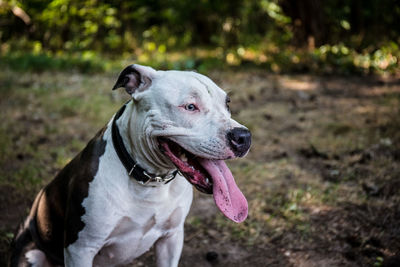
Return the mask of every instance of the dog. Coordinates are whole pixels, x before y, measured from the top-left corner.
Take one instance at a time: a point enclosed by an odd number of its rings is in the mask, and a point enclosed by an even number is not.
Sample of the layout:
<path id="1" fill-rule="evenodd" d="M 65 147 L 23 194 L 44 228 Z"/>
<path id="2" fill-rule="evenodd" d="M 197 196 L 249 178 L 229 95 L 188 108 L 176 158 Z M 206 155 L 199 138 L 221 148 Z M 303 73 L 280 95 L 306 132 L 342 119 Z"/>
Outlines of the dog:
<path id="1" fill-rule="evenodd" d="M 213 195 L 217 207 L 229 219 L 238 223 L 246 219 L 248 212 L 248 205 L 246 199 L 237 186 L 224 160 L 245 156 L 249 150 L 252 136 L 248 129 L 231 118 L 229 107 L 230 100 L 226 93 L 207 77 L 195 72 L 183 71 L 158 71 L 150 67 L 135 64 L 126 67 L 120 74 L 112 90 L 123 87 L 131 98 L 96 135 L 78 155 L 59 172 L 53 180 L 38 193 L 27 218 L 21 225 L 13 242 L 10 266 L 118 266 L 130 263 L 155 245 L 157 267 L 177 266 L 183 246 L 184 222 L 190 208 L 193 196 L 193 186 L 202 192 Z"/>

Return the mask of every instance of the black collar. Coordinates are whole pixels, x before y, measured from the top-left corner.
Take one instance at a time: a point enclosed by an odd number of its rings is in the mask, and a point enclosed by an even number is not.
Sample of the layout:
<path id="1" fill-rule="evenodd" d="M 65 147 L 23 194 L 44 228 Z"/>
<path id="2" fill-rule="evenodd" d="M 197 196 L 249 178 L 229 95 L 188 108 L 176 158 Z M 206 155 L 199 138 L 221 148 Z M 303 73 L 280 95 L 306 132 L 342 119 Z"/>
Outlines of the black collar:
<path id="1" fill-rule="evenodd" d="M 145 171 L 142 167 L 137 164 L 126 149 L 125 147 L 116 122 L 118 118 L 122 115 L 126 107 L 126 103 L 116 114 L 113 120 L 112 125 L 112 139 L 114 147 L 119 158 L 122 163 L 126 169 L 129 176 L 133 178 L 142 184 L 147 184 L 150 182 L 162 182 L 167 183 L 171 181 L 175 178 L 178 171 L 177 170 L 170 174 L 162 176 L 158 176 L 154 174 L 151 174 Z"/>

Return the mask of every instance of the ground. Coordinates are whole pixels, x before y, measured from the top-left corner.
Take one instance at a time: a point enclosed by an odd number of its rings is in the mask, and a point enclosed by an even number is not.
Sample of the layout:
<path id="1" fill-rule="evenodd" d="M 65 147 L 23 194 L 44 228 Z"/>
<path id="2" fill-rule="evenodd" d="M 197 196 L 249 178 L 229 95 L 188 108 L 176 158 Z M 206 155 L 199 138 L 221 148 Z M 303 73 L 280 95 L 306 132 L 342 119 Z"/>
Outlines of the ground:
<path id="1" fill-rule="evenodd" d="M 186 222 L 185 242 L 180 266 L 365 266 L 400 266 L 400 82 L 394 78 L 372 77 L 321 77 L 309 75 L 276 75 L 257 70 L 210 71 L 209 76 L 231 95 L 231 107 L 233 117 L 250 128 L 253 136 L 252 149 L 246 158 L 228 162 L 239 186 L 249 201 L 249 217 L 242 225 L 230 222 L 218 212 L 211 196 L 196 193 L 191 212 Z M 0 266 L 5 266 L 9 244 L 17 225 L 26 214 L 35 195 L 86 143 L 109 119 L 127 99 L 123 92 L 110 91 L 118 73 L 86 74 L 63 72 L 21 73 L 3 70 L 0 74 Z M 153 250 L 134 262 L 132 266 L 153 266 Z"/>

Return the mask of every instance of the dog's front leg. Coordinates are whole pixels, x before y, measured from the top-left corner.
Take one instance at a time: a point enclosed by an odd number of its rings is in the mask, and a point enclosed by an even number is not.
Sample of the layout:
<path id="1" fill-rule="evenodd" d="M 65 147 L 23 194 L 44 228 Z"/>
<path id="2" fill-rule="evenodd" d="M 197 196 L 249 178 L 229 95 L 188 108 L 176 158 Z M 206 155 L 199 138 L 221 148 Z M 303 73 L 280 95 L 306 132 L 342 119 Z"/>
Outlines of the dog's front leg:
<path id="1" fill-rule="evenodd" d="M 64 249 L 64 262 L 66 267 L 85 266 L 93 266 L 93 260 L 96 254 L 97 250 L 90 249 L 86 247 L 87 248 L 78 248 L 78 246 L 69 246 L 68 248 Z"/>
<path id="2" fill-rule="evenodd" d="M 182 249 L 183 245 L 183 241 L 184 235 L 183 226 L 175 231 L 161 238 L 156 242 L 155 247 L 156 251 L 157 267 L 173 267 L 178 266 L 178 264 Z"/>

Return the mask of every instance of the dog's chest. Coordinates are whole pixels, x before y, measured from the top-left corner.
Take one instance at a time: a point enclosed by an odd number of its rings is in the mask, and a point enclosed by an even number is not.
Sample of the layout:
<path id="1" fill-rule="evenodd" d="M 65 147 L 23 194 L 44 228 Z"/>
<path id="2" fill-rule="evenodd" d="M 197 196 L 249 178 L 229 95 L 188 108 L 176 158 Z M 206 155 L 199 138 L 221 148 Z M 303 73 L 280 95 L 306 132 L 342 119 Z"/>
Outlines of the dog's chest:
<path id="1" fill-rule="evenodd" d="M 150 211 L 149 209 L 139 218 L 126 216 L 119 219 L 105 243 L 94 259 L 94 266 L 106 266 L 115 265 L 115 263 L 126 264 L 130 262 L 135 258 L 150 249 L 159 238 L 175 231 L 183 222 L 186 215 L 183 209 L 185 207 L 177 206 L 173 209 L 164 206 L 163 209 Z"/>
<path id="2" fill-rule="evenodd" d="M 159 186 L 154 188 L 141 186 L 126 175 L 126 171 L 120 163 L 110 142 L 107 142 L 105 153 L 100 159 L 97 173 L 89 186 L 88 195 L 81 203 L 86 212 L 81 218 L 85 226 L 79 233 L 79 239 L 69 246 L 68 250 L 74 253 L 89 245 L 99 249 L 94 259 L 94 266 L 111 266 L 127 264 L 151 248 L 158 239 L 179 230 L 182 226 L 189 210 L 193 196 L 192 187 L 183 177 L 178 175 L 174 180 L 166 185 Z M 107 136 L 108 131 L 104 134 Z"/>

